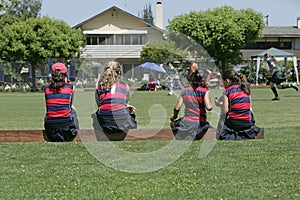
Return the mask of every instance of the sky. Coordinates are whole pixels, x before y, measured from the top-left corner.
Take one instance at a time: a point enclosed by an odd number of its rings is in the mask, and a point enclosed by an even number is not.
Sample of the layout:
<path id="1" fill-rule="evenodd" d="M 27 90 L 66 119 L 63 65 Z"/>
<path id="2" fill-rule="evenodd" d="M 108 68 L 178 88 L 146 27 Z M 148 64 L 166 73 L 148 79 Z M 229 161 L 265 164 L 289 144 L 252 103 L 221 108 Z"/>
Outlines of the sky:
<path id="1" fill-rule="evenodd" d="M 163 25 L 164 27 L 168 25 L 168 20 L 171 20 L 175 17 L 182 14 L 187 14 L 191 11 L 203 11 L 224 6 L 224 5 L 231 6 L 235 9 L 241 9 L 252 8 L 253 10 L 266 16 L 268 15 L 268 22 L 269 26 L 297 26 L 297 18 L 300 17 L 300 0 L 279 0 L 281 1 L 273 0 L 72 0 L 42 0 L 42 6 L 41 15 L 50 17 L 54 19 L 59 19 L 64 21 L 72 27 L 100 13 L 113 6 L 115 6 L 123 10 L 136 16 L 140 15 L 146 5 L 151 5 L 152 11 L 155 18 L 155 6 L 158 1 L 162 3 L 163 9 Z"/>

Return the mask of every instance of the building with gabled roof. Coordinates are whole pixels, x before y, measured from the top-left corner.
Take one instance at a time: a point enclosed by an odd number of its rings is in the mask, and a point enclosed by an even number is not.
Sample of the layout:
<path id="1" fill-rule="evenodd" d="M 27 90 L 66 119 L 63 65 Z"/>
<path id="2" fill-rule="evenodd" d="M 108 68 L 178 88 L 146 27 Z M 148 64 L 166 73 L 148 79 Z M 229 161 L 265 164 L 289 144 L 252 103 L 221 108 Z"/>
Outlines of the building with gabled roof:
<path id="1" fill-rule="evenodd" d="M 298 59 L 300 58 L 300 18 L 297 18 L 297 26 L 267 26 L 263 28 L 262 33 L 262 38 L 256 40 L 256 42 L 247 46 L 247 47 L 241 50 L 245 59 L 250 59 L 251 55 L 255 54 L 272 47 L 275 48 L 289 52 L 295 54 Z"/>
<path id="2" fill-rule="evenodd" d="M 112 6 L 106 10 L 76 25 L 71 28 L 80 29 L 86 35 L 87 41 L 87 45 L 82 49 L 80 57 L 89 58 L 96 62 L 103 63 L 111 60 L 115 60 L 121 63 L 124 73 L 132 69 L 136 66 L 140 64 L 140 53 L 145 44 L 151 41 L 158 41 L 163 40 L 163 36 L 164 30 L 157 26 L 147 23 L 142 19 L 131 14 L 115 6 Z M 161 4 L 157 5 L 157 6 L 162 13 Z M 161 20 L 156 20 L 162 27 Z M 157 16 L 162 16 L 162 14 Z"/>

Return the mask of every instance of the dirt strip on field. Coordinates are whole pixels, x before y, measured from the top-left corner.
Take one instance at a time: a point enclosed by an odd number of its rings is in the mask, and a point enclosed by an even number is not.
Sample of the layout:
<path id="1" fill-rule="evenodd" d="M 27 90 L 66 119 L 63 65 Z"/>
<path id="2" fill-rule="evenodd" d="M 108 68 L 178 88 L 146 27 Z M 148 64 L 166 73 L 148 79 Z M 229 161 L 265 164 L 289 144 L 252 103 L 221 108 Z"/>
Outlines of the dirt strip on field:
<path id="1" fill-rule="evenodd" d="M 45 141 L 43 137 L 43 130 L 0 130 L 0 142 L 41 142 Z M 122 140 L 173 140 L 175 139 L 171 129 L 131 129 L 128 133 Z M 79 133 L 73 141 L 97 141 L 94 130 L 79 130 Z M 216 139 L 216 131 L 214 128 L 210 128 L 207 132 L 202 139 Z M 114 134 L 112 138 L 118 138 L 118 135 Z"/>

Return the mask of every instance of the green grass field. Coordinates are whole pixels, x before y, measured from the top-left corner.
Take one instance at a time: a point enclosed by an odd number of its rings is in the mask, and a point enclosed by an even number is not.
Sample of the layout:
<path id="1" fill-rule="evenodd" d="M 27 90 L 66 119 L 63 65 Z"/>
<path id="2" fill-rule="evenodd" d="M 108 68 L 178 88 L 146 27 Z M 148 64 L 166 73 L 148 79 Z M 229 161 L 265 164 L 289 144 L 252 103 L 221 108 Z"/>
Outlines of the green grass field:
<path id="1" fill-rule="evenodd" d="M 134 160 L 123 168 L 135 169 L 134 163 L 147 168 L 166 162 L 169 155 L 171 157 L 179 148 L 188 142 L 178 140 L 178 148 L 168 149 L 172 142 L 168 141 L 128 141 L 105 143 L 95 146 L 80 142 L 58 143 L 39 142 L 35 143 L 0 143 L 0 160 L 1 164 L 0 187 L 0 199 L 300 199 L 299 179 L 300 144 L 299 140 L 300 134 L 300 94 L 292 90 L 280 90 L 281 101 L 270 101 L 273 97 L 270 89 L 252 89 L 252 104 L 257 125 L 265 128 L 265 139 L 248 141 L 217 141 L 208 155 L 203 157 L 199 156 L 208 143 L 201 141 L 192 142 L 180 157 L 159 170 L 142 173 L 138 171 L 126 172 L 109 166 L 100 159 L 105 159 L 120 167 L 129 161 L 123 156 L 116 160 L 116 155 L 104 154 L 98 154 L 108 157 L 95 159 L 95 154 L 90 150 L 90 146 L 96 147 L 99 152 L 105 152 L 106 147 L 109 143 L 124 151 L 142 155 L 153 152 L 158 152 L 165 147 L 164 153 L 158 153 L 150 159 L 161 161 L 152 163 L 142 160 Z M 44 97 L 42 93 L 0 93 L 0 129 L 43 129 L 43 119 L 45 112 Z M 130 103 L 137 107 L 137 120 L 140 127 L 168 127 L 168 119 L 176 102 L 176 97 L 167 96 L 166 90 L 156 92 L 134 92 Z M 75 96 L 74 104 L 77 110 L 81 128 L 87 129 L 92 127 L 90 114 L 96 111 L 93 93 L 77 90 Z M 217 124 L 219 108 L 215 107 L 213 112 L 209 113 L 209 119 L 212 125 Z M 212 98 L 221 94 L 221 90 L 211 90 Z"/>

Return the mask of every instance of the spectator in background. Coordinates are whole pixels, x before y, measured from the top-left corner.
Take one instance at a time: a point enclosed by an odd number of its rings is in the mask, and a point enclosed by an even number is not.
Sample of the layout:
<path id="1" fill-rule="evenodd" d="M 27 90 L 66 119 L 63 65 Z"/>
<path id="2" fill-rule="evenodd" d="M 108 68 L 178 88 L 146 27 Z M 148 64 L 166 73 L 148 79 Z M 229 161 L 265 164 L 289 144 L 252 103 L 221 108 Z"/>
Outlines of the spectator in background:
<path id="1" fill-rule="evenodd" d="M 168 66 L 166 70 L 167 74 L 167 83 L 168 91 L 169 89 L 168 95 L 173 95 L 174 93 L 174 88 L 182 89 L 183 88 L 182 84 L 180 80 L 179 74 L 176 68 L 174 67 L 172 62 L 168 62 L 167 65 Z"/>
<path id="2" fill-rule="evenodd" d="M 46 141 L 57 142 L 63 142 L 72 141 L 76 137 L 79 127 L 77 118 L 76 113 L 72 105 L 73 98 L 74 92 L 75 87 L 67 80 L 67 69 L 63 63 L 59 63 L 59 62 L 52 65 L 51 78 L 50 82 L 44 89 L 46 105 L 46 116 L 44 122 L 44 126 L 45 128 L 44 133 L 44 137 Z"/>

